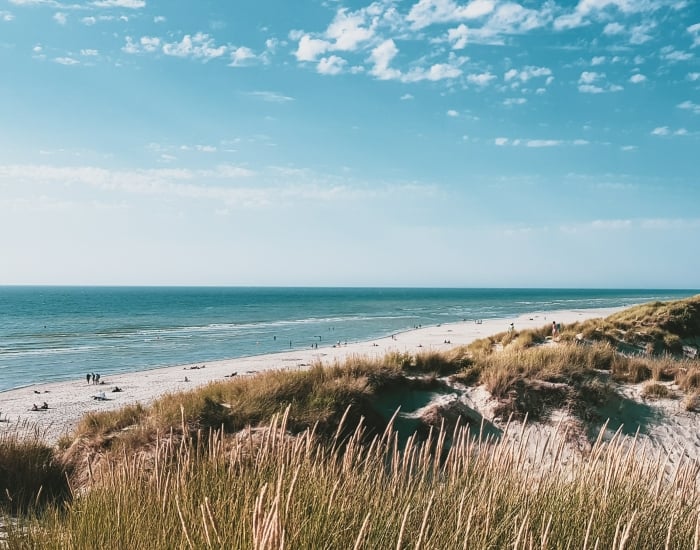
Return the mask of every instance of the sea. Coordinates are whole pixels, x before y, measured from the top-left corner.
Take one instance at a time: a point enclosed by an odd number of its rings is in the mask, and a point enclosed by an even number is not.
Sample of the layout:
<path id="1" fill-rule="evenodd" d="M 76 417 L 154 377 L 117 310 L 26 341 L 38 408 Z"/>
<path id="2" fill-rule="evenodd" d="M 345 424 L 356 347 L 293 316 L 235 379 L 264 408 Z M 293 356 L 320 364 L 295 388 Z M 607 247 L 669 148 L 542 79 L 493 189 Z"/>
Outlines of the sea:
<path id="1" fill-rule="evenodd" d="M 46 382 L 83 378 L 88 372 L 98 372 L 102 375 L 309 348 L 314 344 L 329 345 L 337 341 L 352 342 L 374 339 L 414 328 L 475 319 L 511 318 L 521 314 L 544 311 L 628 306 L 645 302 L 674 300 L 697 294 L 698 290 L 494 289 L 396 288 L 108 287 L 38 287 L 0 286 L 0 391 Z"/>

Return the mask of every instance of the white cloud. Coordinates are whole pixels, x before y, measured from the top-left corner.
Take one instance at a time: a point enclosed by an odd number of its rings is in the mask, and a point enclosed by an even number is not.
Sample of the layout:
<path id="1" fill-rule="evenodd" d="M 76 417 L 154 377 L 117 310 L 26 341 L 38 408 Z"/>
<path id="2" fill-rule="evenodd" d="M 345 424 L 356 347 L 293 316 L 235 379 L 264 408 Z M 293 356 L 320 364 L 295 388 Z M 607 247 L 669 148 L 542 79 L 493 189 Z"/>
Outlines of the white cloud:
<path id="1" fill-rule="evenodd" d="M 355 51 L 361 43 L 370 40 L 374 35 L 374 29 L 365 27 L 365 14 L 363 10 L 356 12 L 350 12 L 345 8 L 341 8 L 325 32 L 327 38 L 334 41 L 333 49 L 343 51 Z"/>
<path id="2" fill-rule="evenodd" d="M 688 131 L 684 128 L 680 128 L 674 131 L 674 135 L 679 136 L 684 136 L 688 135 Z"/>
<path id="3" fill-rule="evenodd" d="M 267 102 L 276 103 L 285 103 L 289 102 L 294 101 L 294 97 L 287 96 L 276 92 L 268 91 L 254 91 L 247 94 Z"/>
<path id="4" fill-rule="evenodd" d="M 73 65 L 79 64 L 80 62 L 70 57 L 58 57 L 53 60 L 57 63 L 68 66 Z"/>
<path id="5" fill-rule="evenodd" d="M 540 10 L 524 8 L 520 4 L 509 1 L 502 2 L 481 28 L 471 29 L 472 42 L 492 44 L 503 44 L 503 35 L 512 35 L 523 34 L 545 26 L 551 22 L 554 2 L 545 2 Z"/>
<path id="6" fill-rule="evenodd" d="M 506 98 L 502 103 L 506 106 L 521 105 L 526 103 L 527 99 L 521 97 L 519 98 Z"/>
<path id="7" fill-rule="evenodd" d="M 415 29 L 419 30 L 431 25 L 438 23 L 447 23 L 479 18 L 489 14 L 494 10 L 495 1 L 491 0 L 474 0 L 463 6 L 458 5 L 454 0 L 420 0 L 413 5 L 406 19 L 411 25 Z"/>
<path id="8" fill-rule="evenodd" d="M 630 32 L 630 37 L 629 42 L 633 45 L 640 45 L 645 43 L 653 39 L 651 32 L 656 26 L 656 24 L 652 22 L 631 27 Z"/>
<path id="9" fill-rule="evenodd" d="M 661 50 L 663 58 L 669 61 L 673 62 L 677 62 L 690 60 L 693 56 L 693 54 L 688 52 L 676 50 L 672 47 L 666 47 Z"/>
<path id="10" fill-rule="evenodd" d="M 158 37 L 144 36 L 139 39 L 138 42 L 134 41 L 130 36 L 127 36 L 125 45 L 121 48 L 125 53 L 136 54 L 143 52 L 153 53 L 160 50 L 162 43 L 161 39 Z"/>
<path id="11" fill-rule="evenodd" d="M 317 57 L 325 53 L 330 48 L 331 44 L 325 40 L 315 39 L 308 35 L 305 35 L 300 38 L 295 55 L 298 61 L 316 61 Z"/>
<path id="12" fill-rule="evenodd" d="M 324 32 L 315 36 L 305 32 L 296 30 L 290 31 L 289 35 L 290 39 L 298 41 L 297 48 L 294 54 L 298 61 L 314 62 L 329 52 L 353 52 L 363 48 L 365 44 L 371 43 L 375 37 L 375 30 L 383 8 L 380 4 L 375 2 L 368 7 L 353 11 L 341 7 L 336 13 L 335 17 Z M 327 71 L 337 71 L 340 57 L 334 56 L 325 56 L 326 60 L 323 64 L 317 67 L 318 72 Z M 329 59 L 333 59 L 333 65 L 328 65 Z M 353 68 L 350 72 L 357 72 L 358 68 Z"/>
<path id="13" fill-rule="evenodd" d="M 456 78 L 462 74 L 462 70 L 457 66 L 449 64 L 439 63 L 431 66 L 427 69 L 421 68 L 416 68 L 412 69 L 406 74 L 400 77 L 403 82 L 416 82 L 425 80 L 432 81 L 439 81 L 439 80 Z"/>
<path id="14" fill-rule="evenodd" d="M 596 56 L 591 59 L 591 65 L 593 66 L 597 66 L 602 64 L 606 61 L 606 57 L 604 56 Z"/>
<path id="15" fill-rule="evenodd" d="M 274 184 L 263 185 L 258 181 L 246 182 L 247 178 L 260 175 L 249 169 L 233 165 L 221 165 L 208 169 L 188 169 L 166 168 L 146 170 L 110 170 L 90 166 L 68 167 L 40 165 L 0 165 L 0 180 L 31 182 L 71 183 L 108 192 L 171 199 L 213 201 L 222 203 L 227 207 L 264 207 L 275 203 L 286 204 L 293 200 L 308 201 L 364 201 L 382 196 L 404 196 L 409 193 L 418 196 L 434 196 L 436 190 L 434 186 L 423 186 L 414 184 L 377 186 L 358 185 L 339 178 L 304 170 L 270 167 L 262 176 L 267 176 Z"/>
<path id="16" fill-rule="evenodd" d="M 145 0 L 100 0 L 92 2 L 93 6 L 101 7 L 116 7 L 136 9 L 143 8 L 146 4 Z"/>
<path id="17" fill-rule="evenodd" d="M 373 49 L 370 55 L 370 60 L 373 66 L 369 73 L 381 80 L 387 80 L 399 78 L 401 74 L 400 71 L 389 67 L 392 61 L 398 53 L 397 47 L 392 39 L 388 39 L 377 46 Z"/>
<path id="18" fill-rule="evenodd" d="M 576 6 L 572 12 L 557 17 L 554 22 L 554 29 L 563 30 L 586 26 L 594 20 L 604 20 L 610 17 L 610 12 L 614 9 L 626 15 L 637 13 L 651 13 L 663 7 L 665 3 L 660 1 L 653 0 L 649 1 L 639 0 L 579 0 Z M 606 29 L 610 28 L 606 34 L 619 34 L 621 31 L 619 23 L 614 22 L 607 25 Z"/>
<path id="19" fill-rule="evenodd" d="M 603 34 L 611 36 L 622 34 L 625 30 L 624 26 L 616 22 L 613 22 L 606 25 L 603 30 Z"/>
<path id="20" fill-rule="evenodd" d="M 53 7 L 58 7 L 61 5 L 57 1 L 53 0 L 9 0 L 11 4 L 20 5 L 45 5 Z"/>
<path id="21" fill-rule="evenodd" d="M 164 16 L 156 16 L 153 18 L 153 22 L 157 24 L 157 23 L 161 23 L 166 21 L 166 17 Z"/>
<path id="22" fill-rule="evenodd" d="M 669 135 L 670 131 L 668 127 L 666 126 L 662 126 L 664 127 L 659 127 L 655 128 L 651 131 L 651 135 L 658 136 L 665 136 Z"/>
<path id="23" fill-rule="evenodd" d="M 526 141 L 526 146 L 531 148 L 552 147 L 562 145 L 562 141 L 558 140 L 547 140 L 535 139 Z"/>
<path id="24" fill-rule="evenodd" d="M 99 55 L 99 54 L 98 50 L 94 49 L 81 49 L 80 52 L 82 56 L 91 57 L 93 57 Z"/>
<path id="25" fill-rule="evenodd" d="M 477 74 L 471 74 L 467 76 L 467 81 L 473 84 L 483 87 L 487 85 L 493 80 L 497 77 L 489 72 Z"/>
<path id="26" fill-rule="evenodd" d="M 231 62 L 229 66 L 237 67 L 247 65 L 254 61 L 257 57 L 255 53 L 251 49 L 247 47 L 242 46 L 237 48 L 231 52 Z"/>
<path id="27" fill-rule="evenodd" d="M 414 99 L 414 96 L 408 92 L 400 97 L 400 100 L 405 101 Z"/>
<path id="28" fill-rule="evenodd" d="M 677 105 L 678 108 L 686 110 L 689 110 L 695 114 L 700 114 L 700 104 L 695 103 L 689 100 L 687 100 Z"/>
<path id="29" fill-rule="evenodd" d="M 160 47 L 161 43 L 161 39 L 157 37 L 144 36 L 140 38 L 140 43 L 144 51 L 149 52 L 153 52 L 157 51 Z"/>
<path id="30" fill-rule="evenodd" d="M 330 55 L 332 56 L 322 58 L 319 62 L 317 66 L 317 72 L 321 74 L 330 75 L 336 75 L 342 73 L 344 67 L 348 62 L 344 59 L 335 55 Z"/>
<path id="31" fill-rule="evenodd" d="M 459 115 L 458 111 L 451 109 L 446 112 L 448 117 L 458 117 Z"/>
<path id="32" fill-rule="evenodd" d="M 551 69 L 545 67 L 527 66 L 521 70 L 511 69 L 504 74 L 504 80 L 507 82 L 518 78 L 520 81 L 525 82 L 533 78 L 546 76 L 548 77 L 552 75 Z"/>
<path id="33" fill-rule="evenodd" d="M 578 82 L 578 90 L 582 93 L 598 94 L 606 92 L 615 92 L 622 91 L 623 87 L 618 85 L 605 83 L 605 74 L 592 71 L 585 71 L 581 73 Z"/>
<path id="34" fill-rule="evenodd" d="M 162 50 L 164 54 L 177 57 L 189 57 L 201 59 L 206 59 L 217 58 L 223 55 L 228 47 L 224 46 L 215 47 L 214 39 L 207 34 L 199 32 L 194 35 L 185 35 L 180 42 L 168 43 L 163 44 Z"/>
<path id="35" fill-rule="evenodd" d="M 447 39 L 451 46 L 452 50 L 457 50 L 465 48 L 467 44 L 468 34 L 468 30 L 467 25 L 461 24 L 457 28 L 449 29 L 448 32 Z"/>
<path id="36" fill-rule="evenodd" d="M 508 144 L 509 140 L 508 138 L 502 137 L 496 137 L 494 141 L 495 145 L 500 146 L 504 146 Z"/>
<path id="37" fill-rule="evenodd" d="M 638 148 L 637 146 L 633 145 L 627 145 L 620 147 L 620 149 L 625 152 L 632 152 L 637 150 Z"/>
<path id="38" fill-rule="evenodd" d="M 691 34 L 693 38 L 693 42 L 691 47 L 694 48 L 700 46 L 700 22 L 692 25 L 687 28 L 687 32 Z"/>
<path id="39" fill-rule="evenodd" d="M 691 81 L 696 81 L 700 80 L 700 72 L 690 72 L 692 73 L 688 73 L 687 78 Z"/>
<path id="40" fill-rule="evenodd" d="M 52 17 L 54 21 L 61 25 L 66 25 L 68 17 L 65 13 L 61 12 L 56 12 Z"/>
<path id="41" fill-rule="evenodd" d="M 634 84 L 638 84 L 646 81 L 648 79 L 645 75 L 637 73 L 638 74 L 633 74 L 628 81 Z"/>
<path id="42" fill-rule="evenodd" d="M 0 10 L 0 20 L 4 21 L 5 22 L 9 22 L 13 21 L 15 17 L 14 16 L 11 12 L 3 10 Z"/>
<path id="43" fill-rule="evenodd" d="M 571 143 L 575 146 L 583 146 L 588 145 L 591 143 L 587 140 L 581 139 L 576 139 Z"/>
<path id="44" fill-rule="evenodd" d="M 126 44 L 122 47 L 122 51 L 129 54 L 136 54 L 140 52 L 139 45 L 133 41 L 132 37 L 126 36 L 125 40 Z"/>
<path id="45" fill-rule="evenodd" d="M 81 19 L 81 22 L 86 25 L 89 26 L 96 24 L 97 20 L 97 18 L 93 16 L 86 16 Z"/>
<path id="46" fill-rule="evenodd" d="M 593 72 L 584 71 L 580 74 L 579 83 L 586 84 L 590 84 L 604 77 L 604 74 Z"/>

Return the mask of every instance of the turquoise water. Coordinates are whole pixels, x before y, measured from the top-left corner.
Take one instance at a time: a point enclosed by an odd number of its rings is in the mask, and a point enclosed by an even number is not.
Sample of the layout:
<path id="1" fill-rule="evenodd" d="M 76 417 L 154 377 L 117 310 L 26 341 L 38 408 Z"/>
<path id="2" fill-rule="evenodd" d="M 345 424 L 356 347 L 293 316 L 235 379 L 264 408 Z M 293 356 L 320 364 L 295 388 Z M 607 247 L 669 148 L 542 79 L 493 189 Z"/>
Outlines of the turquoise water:
<path id="1" fill-rule="evenodd" d="M 0 391 L 34 383 L 80 378 L 92 371 L 106 374 L 306 348 L 315 343 L 329 345 L 337 340 L 350 342 L 380 337 L 411 328 L 478 318 L 506 318 L 533 311 L 624 306 L 655 300 L 672 300 L 696 294 L 693 290 L 440 289 L 332 288 L 266 288 L 0 287 Z"/>

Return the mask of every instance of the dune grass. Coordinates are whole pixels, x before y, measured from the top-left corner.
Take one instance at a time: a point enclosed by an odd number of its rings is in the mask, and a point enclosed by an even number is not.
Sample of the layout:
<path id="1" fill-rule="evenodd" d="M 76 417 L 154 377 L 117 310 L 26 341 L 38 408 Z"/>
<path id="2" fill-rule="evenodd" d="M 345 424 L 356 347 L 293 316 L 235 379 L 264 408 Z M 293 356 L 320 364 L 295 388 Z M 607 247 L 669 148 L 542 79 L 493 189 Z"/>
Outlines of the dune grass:
<path id="1" fill-rule="evenodd" d="M 665 398 L 669 398 L 673 397 L 672 391 L 665 385 L 655 382 L 651 382 L 644 385 L 641 393 L 642 397 L 649 399 Z"/>
<path id="2" fill-rule="evenodd" d="M 413 438 L 400 450 L 396 433 L 388 430 L 369 441 L 359 426 L 346 441 L 321 439 L 309 429 L 292 438 L 284 418 L 276 418 L 263 432 L 251 432 L 233 444 L 219 431 L 206 438 L 158 439 L 153 454 L 128 456 L 64 509 L 57 508 L 45 514 L 41 521 L 26 520 L 8 530 L 10 548 L 79 549 L 108 548 L 416 548 L 693 548 L 699 537 L 697 470 L 691 465 L 682 466 L 674 479 L 664 481 L 663 466 L 652 460 L 638 460 L 629 450 L 630 442 L 618 436 L 610 443 L 597 442 L 588 458 L 577 462 L 563 461 L 556 446 L 542 446 L 540 458 L 532 463 L 521 451 L 519 444 L 503 438 L 498 442 L 483 442 L 461 427 L 451 434 L 435 433 L 431 442 L 420 443 Z"/>
<path id="3" fill-rule="evenodd" d="M 668 302 L 654 302 L 631 307 L 603 319 L 593 319 L 567 326 L 562 330 L 561 339 L 565 341 L 574 341 L 578 336 L 587 341 L 607 342 L 616 347 L 631 350 L 649 355 L 660 355 L 669 354 L 677 356 L 682 355 L 683 344 L 689 344 L 696 348 L 700 347 L 700 295 L 689 298 Z"/>
<path id="4" fill-rule="evenodd" d="M 345 411 L 350 407 L 348 424 L 355 424 L 364 416 L 367 431 L 384 431 L 387 419 L 377 413 L 373 401 L 380 392 L 397 387 L 416 387 L 431 386 L 437 376 L 458 372 L 468 361 L 459 354 L 447 355 L 426 351 L 415 356 L 393 352 L 378 360 L 357 356 L 331 366 L 323 366 L 319 363 L 298 371 L 268 371 L 252 377 L 239 377 L 225 381 L 212 383 L 192 391 L 164 395 L 147 407 L 138 405 L 118 410 L 88 414 L 82 420 L 73 436 L 61 442 L 63 449 L 78 441 L 93 448 L 137 449 L 145 443 L 152 443 L 158 435 L 173 429 L 193 433 L 200 430 L 221 429 L 228 433 L 236 432 L 249 426 L 265 425 L 272 417 L 288 408 L 287 427 L 295 434 L 313 426 L 319 435 L 333 435 Z"/>
<path id="5" fill-rule="evenodd" d="M 660 462 L 638 456 L 620 435 L 605 443 L 600 437 L 583 457 L 562 459 L 562 442 L 543 444 L 534 460 L 510 437 L 486 441 L 461 428 L 402 439 L 376 407 L 378 395 L 393 389 L 432 388 L 443 375 L 468 385 L 483 384 L 497 401 L 497 416 L 544 421 L 552 409 L 565 408 L 584 422 L 595 420 L 592 410 L 615 394 L 614 382 L 645 383 L 643 394 L 649 398 L 668 397 L 665 382 L 675 381 L 687 412 L 700 408 L 700 363 L 666 354 L 623 355 L 619 351 L 620 341 L 664 351 L 692 338 L 694 305 L 690 305 L 670 307 L 654 304 L 617 318 L 563 327 L 558 346 L 549 345 L 551 327 L 502 333 L 444 353 L 390 354 L 381 359 L 355 357 L 329 367 L 318 364 L 301 371 L 276 371 L 214 383 L 185 393 L 165 395 L 152 404 L 87 415 L 74 434 L 52 449 L 27 434 L 4 435 L 0 445 L 0 511 L 25 514 L 7 526 L 9 548 L 284 548 L 697 548 L 700 540 L 698 465 L 681 464 L 670 479 Z M 671 328 L 686 331 L 675 339 Z"/>
<path id="6" fill-rule="evenodd" d="M 16 430 L 0 432 L 0 511 L 16 513 L 40 509 L 48 502 L 68 499 L 70 495 L 68 480 L 69 472 L 57 458 L 54 450 L 43 442 L 41 434 L 27 426 L 20 426 Z"/>

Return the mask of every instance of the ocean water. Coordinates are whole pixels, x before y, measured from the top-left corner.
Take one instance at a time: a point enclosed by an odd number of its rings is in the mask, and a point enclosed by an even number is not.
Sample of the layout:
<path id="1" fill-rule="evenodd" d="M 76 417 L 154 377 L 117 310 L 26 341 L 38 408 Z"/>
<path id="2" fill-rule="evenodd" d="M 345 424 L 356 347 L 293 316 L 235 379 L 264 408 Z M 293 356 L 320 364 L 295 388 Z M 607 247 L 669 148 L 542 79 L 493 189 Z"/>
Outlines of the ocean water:
<path id="1" fill-rule="evenodd" d="M 696 294 L 693 290 L 441 289 L 367 288 L 296 288 L 48 287 L 0 287 L 0 391 L 35 383 L 80 378 L 88 372 L 114 373 L 307 348 L 313 344 L 328 345 L 340 340 L 350 342 L 380 337 L 415 327 L 460 321 L 464 319 L 508 318 L 524 313 L 548 310 L 626 306 L 656 300 L 672 300 Z"/>

